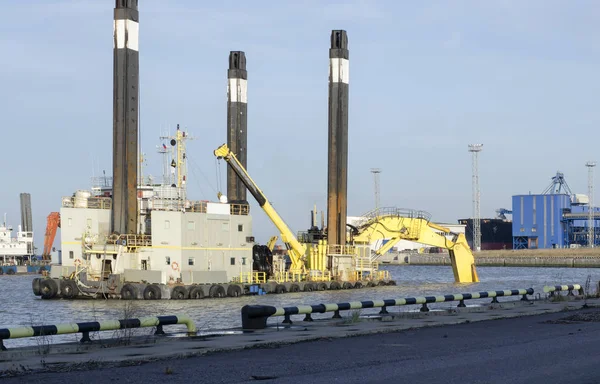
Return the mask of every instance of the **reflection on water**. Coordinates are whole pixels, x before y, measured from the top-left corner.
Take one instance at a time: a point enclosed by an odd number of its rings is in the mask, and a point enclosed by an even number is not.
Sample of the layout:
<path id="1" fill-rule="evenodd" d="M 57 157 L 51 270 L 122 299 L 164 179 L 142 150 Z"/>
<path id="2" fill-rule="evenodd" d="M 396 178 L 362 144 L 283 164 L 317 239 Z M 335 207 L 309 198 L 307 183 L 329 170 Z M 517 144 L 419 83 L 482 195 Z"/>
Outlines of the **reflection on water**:
<path id="1" fill-rule="evenodd" d="M 542 289 L 544 285 L 579 283 L 583 285 L 590 274 L 593 287 L 600 279 L 600 269 L 554 268 L 479 267 L 478 271 L 481 283 L 461 284 L 453 283 L 452 267 L 444 266 L 383 266 L 382 269 L 387 269 L 398 285 L 354 290 L 326 291 L 305 293 L 291 293 L 279 295 L 249 296 L 234 298 L 175 301 L 171 300 L 126 302 L 118 300 L 42 300 L 32 294 L 31 282 L 35 276 L 0 276 L 0 328 L 46 324 L 51 324 L 124 318 L 126 304 L 133 306 L 128 309 L 132 317 L 177 314 L 186 314 L 192 317 L 200 330 L 206 331 L 236 327 L 241 326 L 240 311 L 241 307 L 246 304 L 261 304 L 279 306 L 293 306 L 303 304 L 338 303 L 352 301 L 401 298 L 428 295 L 462 293 L 495 290 L 528 288 L 533 287 L 536 293 L 543 293 Z M 10 340 L 10 346 L 31 344 L 31 339 Z M 432 308 L 455 306 L 455 303 L 434 304 Z M 410 306 L 399 310 L 418 310 L 417 306 Z M 76 339 L 76 335 L 69 335 L 68 342 Z"/>

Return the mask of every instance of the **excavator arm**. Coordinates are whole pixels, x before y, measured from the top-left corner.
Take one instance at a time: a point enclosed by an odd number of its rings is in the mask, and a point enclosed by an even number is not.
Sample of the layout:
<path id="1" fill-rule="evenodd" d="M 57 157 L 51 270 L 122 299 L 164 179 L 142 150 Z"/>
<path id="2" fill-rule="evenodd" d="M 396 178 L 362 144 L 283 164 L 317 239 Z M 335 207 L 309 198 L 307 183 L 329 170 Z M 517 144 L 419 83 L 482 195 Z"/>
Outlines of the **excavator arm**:
<path id="1" fill-rule="evenodd" d="M 267 247 L 268 247 L 270 251 L 274 251 L 273 250 L 278 239 L 278 236 L 272 236 L 269 241 L 268 240 Z"/>
<path id="2" fill-rule="evenodd" d="M 47 218 L 47 225 L 44 240 L 44 246 L 42 256 L 42 260 L 50 260 L 51 257 L 50 254 L 52 250 L 52 246 L 55 239 L 56 234 L 57 230 L 60 226 L 60 212 L 51 212 Z"/>
<path id="3" fill-rule="evenodd" d="M 380 256 L 389 250 L 401 240 L 407 240 L 442 248 L 447 249 L 450 255 L 455 281 L 462 283 L 479 282 L 472 253 L 464 235 L 460 233 L 454 235 L 453 239 L 449 240 L 444 234 L 452 233 L 449 229 L 430 222 L 428 216 L 424 212 L 412 211 L 404 211 L 397 209 L 388 209 L 371 215 L 367 215 L 363 223 L 357 226 L 353 238 L 354 242 L 368 244 L 380 239 L 390 239 L 385 245 L 376 250 L 376 254 Z"/>
<path id="4" fill-rule="evenodd" d="M 266 197 L 249 175 L 234 153 L 230 151 L 227 145 L 224 144 L 214 151 L 214 155 L 218 158 L 223 158 L 244 184 L 273 223 L 280 232 L 282 240 L 286 246 L 291 262 L 290 273 L 305 273 L 305 267 L 303 259 L 307 249 L 298 241 L 287 225 L 272 206 Z"/>

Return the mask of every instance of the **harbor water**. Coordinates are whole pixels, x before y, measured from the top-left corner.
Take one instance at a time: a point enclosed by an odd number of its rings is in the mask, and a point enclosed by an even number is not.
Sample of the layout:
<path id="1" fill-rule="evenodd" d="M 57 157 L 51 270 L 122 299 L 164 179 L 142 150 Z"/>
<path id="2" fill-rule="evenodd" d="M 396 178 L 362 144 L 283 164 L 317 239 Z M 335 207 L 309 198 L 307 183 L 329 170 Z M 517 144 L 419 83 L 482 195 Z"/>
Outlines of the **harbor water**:
<path id="1" fill-rule="evenodd" d="M 387 269 L 398 285 L 362 289 L 262 295 L 231 298 L 176 301 L 172 300 L 147 301 L 97 300 L 43 300 L 33 295 L 30 283 L 36 275 L 24 275 L 0 276 L 0 328 L 91 321 L 96 321 L 177 314 L 187 314 L 196 322 L 198 329 L 205 332 L 241 327 L 240 309 L 247 304 L 260 304 L 278 306 L 290 306 L 381 299 L 394 299 L 419 296 L 465 293 L 494 290 L 532 288 L 543 297 L 543 285 L 549 285 L 577 283 L 584 286 L 589 276 L 594 293 L 600 277 L 600 268 L 560 268 L 478 267 L 481 283 L 455 284 L 451 267 L 445 266 L 400 266 L 388 265 L 381 268 Z M 7 346 L 32 345 L 32 339 L 7 340 Z M 52 336 L 59 342 L 77 340 L 80 336 L 76 335 Z M 418 305 L 389 309 L 391 311 L 419 310 Z M 439 303 L 429 307 L 454 307 L 457 303 Z M 470 300 L 467 305 L 476 305 L 478 301 L 489 302 L 490 299 Z M 501 300 L 520 299 L 516 297 Z"/>

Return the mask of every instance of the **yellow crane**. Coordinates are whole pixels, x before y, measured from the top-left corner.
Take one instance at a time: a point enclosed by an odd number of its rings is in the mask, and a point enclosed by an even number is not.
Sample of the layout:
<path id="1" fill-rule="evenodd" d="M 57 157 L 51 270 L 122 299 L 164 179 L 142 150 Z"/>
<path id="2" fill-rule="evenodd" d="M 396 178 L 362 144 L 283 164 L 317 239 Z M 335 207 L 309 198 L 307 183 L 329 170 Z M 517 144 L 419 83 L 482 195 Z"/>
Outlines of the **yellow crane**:
<path id="1" fill-rule="evenodd" d="M 250 176 L 234 154 L 229 150 L 228 145 L 224 144 L 214 151 L 214 155 L 218 158 L 223 158 L 229 165 L 244 184 L 273 223 L 280 232 L 281 238 L 287 249 L 291 264 L 289 272 L 295 274 L 300 274 L 306 272 L 304 257 L 306 253 L 306 247 L 299 242 L 287 225 L 272 206 L 264 194 Z"/>
<path id="2" fill-rule="evenodd" d="M 388 242 L 376 250 L 376 258 L 388 251 L 401 240 L 406 240 L 443 248 L 449 251 L 453 271 L 456 282 L 464 283 L 479 282 L 472 252 L 463 233 L 452 233 L 450 229 L 430 222 L 428 213 L 422 211 L 406 210 L 395 208 L 379 208 L 366 215 L 363 220 L 354 226 L 351 241 L 361 244 L 370 244 L 378 240 L 388 239 Z M 446 236 L 453 236 L 451 240 Z"/>

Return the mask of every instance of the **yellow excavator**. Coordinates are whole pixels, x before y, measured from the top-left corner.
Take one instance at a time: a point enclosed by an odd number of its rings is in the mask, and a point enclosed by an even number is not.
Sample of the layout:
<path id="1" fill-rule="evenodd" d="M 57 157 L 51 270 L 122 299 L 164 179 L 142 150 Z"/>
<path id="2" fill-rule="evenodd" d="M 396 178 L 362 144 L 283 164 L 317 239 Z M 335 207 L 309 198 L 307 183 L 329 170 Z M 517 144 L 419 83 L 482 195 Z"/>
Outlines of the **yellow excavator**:
<path id="1" fill-rule="evenodd" d="M 443 248 L 448 250 L 456 283 L 457 282 L 464 283 L 479 282 L 472 253 L 464 234 L 460 233 L 452 233 L 450 229 L 431 222 L 428 212 L 393 208 L 379 208 L 364 215 L 362 221 L 351 227 L 352 228 L 350 241 L 356 244 L 371 244 L 378 240 L 389 240 L 375 251 L 375 260 L 391 249 L 401 240 L 406 240 L 437 247 Z"/>
<path id="2" fill-rule="evenodd" d="M 449 229 L 430 222 L 428 214 L 422 211 L 404 210 L 393 208 L 385 209 L 377 209 L 363 216 L 362 220 L 351 227 L 348 240 L 349 244 L 368 246 L 377 240 L 390 239 L 387 243 L 376 250 L 371 260 L 376 263 L 376 259 L 389 250 L 401 240 L 408 240 L 449 250 L 455 281 L 461 283 L 479 282 L 475 267 L 474 258 L 466 240 L 464 234 L 454 234 Z M 214 151 L 215 157 L 224 159 L 244 184 L 280 232 L 282 240 L 286 246 L 291 263 L 289 272 L 293 274 L 303 274 L 307 271 L 306 262 L 307 247 L 299 241 L 269 202 L 264 194 L 252 179 L 231 150 L 224 144 Z M 320 239 L 319 249 L 326 249 L 326 243 L 322 248 Z M 452 235 L 452 240 L 447 238 Z M 270 241 L 271 246 L 275 242 Z"/>

